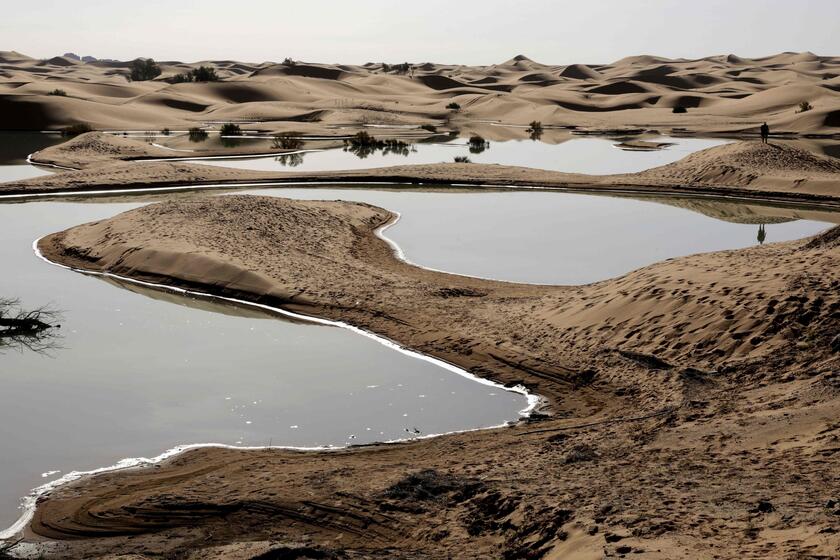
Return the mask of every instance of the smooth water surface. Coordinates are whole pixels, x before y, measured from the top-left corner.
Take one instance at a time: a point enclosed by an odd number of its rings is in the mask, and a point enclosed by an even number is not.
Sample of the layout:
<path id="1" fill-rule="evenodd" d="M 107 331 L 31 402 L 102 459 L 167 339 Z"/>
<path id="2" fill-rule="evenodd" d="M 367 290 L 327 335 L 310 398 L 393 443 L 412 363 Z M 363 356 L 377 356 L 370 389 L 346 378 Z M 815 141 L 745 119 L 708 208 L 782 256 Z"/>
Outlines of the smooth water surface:
<path id="1" fill-rule="evenodd" d="M 523 396 L 480 383 L 396 351 L 345 329 L 294 323 L 234 308 L 156 292 L 141 295 L 102 280 L 44 263 L 32 251 L 32 242 L 45 234 L 128 210 L 137 204 L 55 203 L 0 204 L 0 259 L 6 272 L 0 276 L 0 297 L 18 297 L 26 310 L 46 305 L 61 311 L 59 336 L 45 353 L 0 349 L 0 530 L 17 519 L 19 498 L 38 485 L 73 470 L 88 470 L 113 464 L 123 457 L 155 456 L 178 444 L 210 442 L 245 446 L 278 445 L 308 446 L 362 443 L 495 425 L 517 419 L 527 403 Z"/>
<path id="2" fill-rule="evenodd" d="M 357 189 L 270 188 L 250 193 L 301 199 L 336 199 L 366 202 L 401 213 L 400 221 L 384 233 L 402 248 L 407 259 L 422 266 L 461 274 L 519 282 L 554 284 L 581 284 L 607 279 L 665 259 L 697 253 L 746 247 L 757 244 L 760 224 L 766 242 L 792 240 L 815 234 L 840 221 L 838 214 L 707 199 L 677 198 L 639 199 L 539 191 L 429 192 Z"/>
<path id="3" fill-rule="evenodd" d="M 208 159 L 201 162 L 207 164 L 253 170 L 272 171 L 292 170 L 297 171 L 312 171 L 361 169 L 408 164 L 424 164 L 452 162 L 456 156 L 468 157 L 473 163 L 491 163 L 577 173 L 596 174 L 628 173 L 641 171 L 676 161 L 696 151 L 727 143 L 725 140 L 715 139 L 661 137 L 650 140 L 656 142 L 671 142 L 675 145 L 656 151 L 627 151 L 616 147 L 616 140 L 588 137 L 573 137 L 565 142 L 554 144 L 528 140 L 513 140 L 502 142 L 490 142 L 489 147 L 478 153 L 463 139 L 449 143 L 427 144 L 411 144 L 406 150 L 388 151 L 379 150 L 365 157 L 360 157 L 354 153 L 340 148 L 295 154 L 245 159 Z"/>
<path id="4" fill-rule="evenodd" d="M 61 142 L 63 140 L 58 134 L 44 134 L 32 132 L 0 132 L 0 182 L 19 180 L 43 175 L 51 173 L 46 168 L 36 167 L 27 163 L 27 158 L 30 154 Z"/>

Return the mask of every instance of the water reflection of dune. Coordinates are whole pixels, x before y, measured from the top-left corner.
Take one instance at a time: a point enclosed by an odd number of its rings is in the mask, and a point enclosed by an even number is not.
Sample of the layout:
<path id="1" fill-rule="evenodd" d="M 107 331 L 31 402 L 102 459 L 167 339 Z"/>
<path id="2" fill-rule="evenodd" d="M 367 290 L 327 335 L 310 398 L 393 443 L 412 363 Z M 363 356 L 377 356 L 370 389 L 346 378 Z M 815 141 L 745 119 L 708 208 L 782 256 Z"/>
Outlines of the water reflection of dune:
<path id="1" fill-rule="evenodd" d="M 840 213 L 806 206 L 774 206 L 766 204 L 737 202 L 729 200 L 705 198 L 661 197 L 637 197 L 632 198 L 654 202 L 693 211 L 715 219 L 738 224 L 769 224 L 790 222 L 798 220 L 808 220 L 840 224 Z"/>
<path id="2" fill-rule="evenodd" d="M 207 296 L 187 295 L 163 289 L 156 288 L 105 276 L 96 276 L 104 281 L 115 286 L 155 300 L 178 305 L 198 310 L 222 314 L 229 316 L 256 319 L 277 319 L 296 324 L 312 324 L 306 321 L 301 321 L 282 314 L 259 308 L 238 304 L 217 298 Z"/>

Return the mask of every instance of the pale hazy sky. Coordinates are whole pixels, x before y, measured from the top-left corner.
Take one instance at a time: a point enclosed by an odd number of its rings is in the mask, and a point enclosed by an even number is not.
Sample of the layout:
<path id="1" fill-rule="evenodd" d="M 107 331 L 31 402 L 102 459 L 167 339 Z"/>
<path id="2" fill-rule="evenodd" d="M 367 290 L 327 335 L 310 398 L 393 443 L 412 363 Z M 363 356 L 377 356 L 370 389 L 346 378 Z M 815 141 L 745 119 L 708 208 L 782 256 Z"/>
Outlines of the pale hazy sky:
<path id="1" fill-rule="evenodd" d="M 0 50 L 14 50 L 43 59 L 67 52 L 126 60 L 146 55 L 161 60 L 233 59 L 253 62 L 278 61 L 288 56 L 299 60 L 358 64 L 370 61 L 487 64 L 500 62 L 521 53 L 546 64 L 607 63 L 628 55 L 645 54 L 690 58 L 731 53 L 751 58 L 786 51 L 810 51 L 825 55 L 840 55 L 840 0 L 517 0 L 422 0 L 414 1 L 354 0 L 297 0 L 293 2 L 274 0 L 162 0 L 110 1 L 0 0 Z"/>

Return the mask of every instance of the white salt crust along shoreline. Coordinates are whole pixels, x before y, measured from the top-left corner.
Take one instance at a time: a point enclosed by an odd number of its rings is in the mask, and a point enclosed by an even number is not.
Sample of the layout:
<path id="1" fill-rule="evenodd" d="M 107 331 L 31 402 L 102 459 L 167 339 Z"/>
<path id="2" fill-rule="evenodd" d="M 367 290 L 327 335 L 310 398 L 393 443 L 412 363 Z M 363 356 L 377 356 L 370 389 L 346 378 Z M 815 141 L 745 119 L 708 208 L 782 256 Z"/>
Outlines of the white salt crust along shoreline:
<path id="1" fill-rule="evenodd" d="M 48 263 L 65 269 L 90 275 L 111 278 L 126 282 L 185 295 L 224 301 L 269 311 L 299 320 L 322 325 L 341 327 L 366 337 L 410 357 L 428 362 L 468 379 L 490 387 L 523 395 L 527 400 L 527 406 L 519 412 L 521 418 L 527 418 L 543 400 L 540 396 L 531 393 L 523 386 L 508 387 L 487 379 L 479 377 L 449 362 L 411 350 L 392 340 L 346 323 L 292 312 L 281 308 L 234 298 L 221 296 L 154 283 L 142 281 L 110 273 L 88 271 L 60 264 L 46 258 L 38 248 L 39 238 L 33 242 L 33 249 L 37 256 Z M 293 446 L 261 446 L 243 447 L 214 443 L 196 443 L 176 446 L 153 458 L 125 458 L 113 465 L 89 471 L 74 471 L 34 489 L 22 499 L 23 514 L 12 526 L 0 533 L 0 540 L 12 539 L 22 531 L 33 517 L 37 500 L 54 489 L 85 477 L 107 472 L 154 465 L 186 451 L 207 447 L 246 450 L 276 449 L 314 452 L 337 451 L 348 447 L 330 446 L 309 447 Z M 388 440 L 377 444 L 395 444 L 453 434 L 509 427 L 509 421 L 498 425 L 432 434 L 403 439 Z M 376 230 L 376 234 L 388 242 L 399 258 L 403 259 L 401 249 L 392 241 L 382 236 L 381 231 L 397 221 L 393 220 Z"/>

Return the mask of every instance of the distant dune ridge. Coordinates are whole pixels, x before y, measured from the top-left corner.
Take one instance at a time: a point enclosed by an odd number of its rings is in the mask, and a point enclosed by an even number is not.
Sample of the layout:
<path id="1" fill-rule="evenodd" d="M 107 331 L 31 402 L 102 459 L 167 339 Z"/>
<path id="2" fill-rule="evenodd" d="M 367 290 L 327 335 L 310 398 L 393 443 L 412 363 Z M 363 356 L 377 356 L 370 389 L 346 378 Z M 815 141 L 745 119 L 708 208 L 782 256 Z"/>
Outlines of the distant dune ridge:
<path id="1" fill-rule="evenodd" d="M 456 119 L 487 120 L 523 125 L 537 119 L 544 124 L 604 128 L 627 126 L 681 127 L 699 131 L 733 132 L 750 131 L 766 120 L 773 131 L 824 134 L 840 133 L 840 57 L 788 52 L 750 60 L 730 53 L 693 60 L 634 55 L 608 64 L 549 65 L 518 55 L 505 62 L 484 67 L 427 63 L 344 65 L 289 61 L 254 63 L 231 61 L 159 62 L 163 73 L 152 81 L 129 82 L 130 62 L 82 58 L 72 53 L 40 61 L 14 51 L 0 52 L 0 111 L 4 116 L 2 129 L 54 129 L 82 122 L 99 129 L 181 128 L 208 121 L 233 120 L 256 122 L 261 126 L 279 128 L 317 110 L 320 126 L 351 123 L 420 124 Z M 221 81 L 214 83 L 170 83 L 174 77 L 203 65 L 214 67 Z M 454 101 L 462 108 L 457 112 L 446 107 Z M 801 102 L 809 102 L 811 110 L 800 111 Z M 48 95 L 58 88 L 67 95 Z"/>

